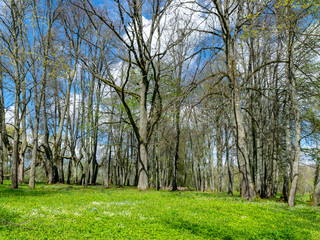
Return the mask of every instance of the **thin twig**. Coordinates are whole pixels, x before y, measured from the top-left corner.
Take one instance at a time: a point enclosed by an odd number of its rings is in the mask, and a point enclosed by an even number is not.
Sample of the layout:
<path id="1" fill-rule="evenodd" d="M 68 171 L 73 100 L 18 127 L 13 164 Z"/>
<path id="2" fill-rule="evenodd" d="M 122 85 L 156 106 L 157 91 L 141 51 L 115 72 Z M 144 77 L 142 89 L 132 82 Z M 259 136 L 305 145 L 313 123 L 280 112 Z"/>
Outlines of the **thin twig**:
<path id="1" fill-rule="evenodd" d="M 0 218 L 1 221 L 8 224 L 9 225 L 5 225 L 8 226 L 12 225 L 16 226 L 29 230 L 33 230 L 33 228 L 28 228 L 20 224 L 24 224 L 33 219 L 26 220 L 28 221 L 21 223 L 17 224 L 19 223 L 16 223 L 10 222 L 2 218 Z"/>

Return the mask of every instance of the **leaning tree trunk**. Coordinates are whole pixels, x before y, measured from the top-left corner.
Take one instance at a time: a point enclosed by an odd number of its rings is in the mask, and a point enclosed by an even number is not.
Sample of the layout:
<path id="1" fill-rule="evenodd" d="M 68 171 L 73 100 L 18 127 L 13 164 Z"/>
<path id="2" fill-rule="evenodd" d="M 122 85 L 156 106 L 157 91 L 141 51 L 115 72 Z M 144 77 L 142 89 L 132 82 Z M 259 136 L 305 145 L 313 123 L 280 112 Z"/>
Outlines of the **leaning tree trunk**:
<path id="1" fill-rule="evenodd" d="M 237 38 L 235 37 L 242 26 L 240 23 L 243 17 L 242 12 L 243 14 L 244 1 L 239 1 L 238 3 L 236 17 L 235 19 L 231 19 L 231 15 L 229 11 L 228 1 L 212 1 L 217 10 L 216 16 L 218 17 L 222 30 L 222 35 L 224 44 L 225 60 L 232 97 L 232 115 L 237 151 L 240 180 L 241 195 L 243 199 L 253 200 L 256 196 L 250 170 L 249 157 L 247 146 L 242 112 L 241 108 L 240 95 L 241 95 L 239 83 L 239 77 L 236 68 L 237 68 L 236 57 L 235 52 L 236 54 L 235 46 Z M 231 26 L 235 23 L 237 27 Z"/>
<path id="2" fill-rule="evenodd" d="M 242 198 L 249 200 L 253 200 L 256 196 L 256 193 L 254 188 L 254 184 L 252 179 L 250 167 L 249 156 L 246 141 L 246 137 L 244 125 L 243 116 L 241 108 L 240 93 L 240 89 L 238 81 L 235 70 L 235 50 L 233 44 L 229 44 L 228 47 L 229 51 L 226 51 L 228 67 L 230 74 L 230 80 L 232 87 L 232 114 L 235 139 L 236 146 L 237 152 L 237 157 L 239 170 L 240 190 Z M 231 42 L 231 36 L 227 36 L 224 42 L 228 43 Z"/>
<path id="3" fill-rule="evenodd" d="M 253 200 L 256 196 L 250 170 L 250 166 L 249 162 L 247 146 L 246 147 L 245 130 L 243 124 L 243 118 L 241 110 L 239 89 L 236 86 L 233 90 L 233 121 L 236 140 L 237 154 L 240 178 L 240 189 L 242 198 L 250 200 Z"/>
<path id="4" fill-rule="evenodd" d="M 55 179 L 61 183 L 64 183 L 63 158 L 59 157 L 61 150 L 62 137 L 62 133 L 64 129 L 65 118 L 70 119 L 67 115 L 69 107 L 72 82 L 74 78 L 75 74 L 75 69 L 73 69 L 70 74 L 68 78 L 68 83 L 66 95 L 65 100 L 65 104 L 62 110 L 59 121 L 59 126 L 58 130 L 53 146 L 53 155 L 54 159 L 53 162 L 57 165 L 58 169 L 58 179 Z M 66 124 L 68 125 L 68 121 Z"/>

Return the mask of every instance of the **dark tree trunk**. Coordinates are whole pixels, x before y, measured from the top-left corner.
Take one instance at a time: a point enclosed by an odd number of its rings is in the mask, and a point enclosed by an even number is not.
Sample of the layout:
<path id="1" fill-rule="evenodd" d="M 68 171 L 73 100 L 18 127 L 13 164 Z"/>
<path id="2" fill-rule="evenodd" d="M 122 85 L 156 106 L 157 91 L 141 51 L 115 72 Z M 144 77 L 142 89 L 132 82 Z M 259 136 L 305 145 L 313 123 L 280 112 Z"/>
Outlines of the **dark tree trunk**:
<path id="1" fill-rule="evenodd" d="M 172 191 L 176 191 L 177 189 L 177 174 L 178 168 L 179 154 L 180 136 L 180 110 L 181 106 L 180 102 L 177 103 L 176 112 L 176 123 L 175 121 L 176 129 L 176 140 L 175 153 L 173 171 L 173 178 L 172 187 Z"/>
<path id="2" fill-rule="evenodd" d="M 69 161 L 67 171 L 67 184 L 70 184 L 71 182 L 72 168 L 72 163 L 73 159 L 69 159 Z"/>
<path id="3" fill-rule="evenodd" d="M 3 148 L 2 135 L 0 131 L 0 184 L 3 184 L 3 158 L 4 160 Z M 0 124 L 0 130 L 1 128 L 1 122 Z M 1 115 L 0 117 L 0 122 L 1 120 Z"/>
<path id="4" fill-rule="evenodd" d="M 4 134 L 3 128 L 5 128 L 5 123 L 4 119 L 5 115 L 4 108 L 3 87 L 2 78 L 2 74 L 0 71 L 0 184 L 3 184 L 3 168 L 4 154 L 3 149 L 4 151 L 4 146 L 3 142 Z"/>
<path id="5" fill-rule="evenodd" d="M 226 138 L 225 142 L 226 148 L 226 161 L 227 165 L 228 181 L 228 194 L 231 196 L 233 196 L 233 182 L 231 169 L 230 165 L 229 152 L 229 136 L 228 132 L 229 130 L 229 126 L 228 119 L 225 126 L 225 134 Z M 232 159 L 231 160 L 232 162 Z"/>

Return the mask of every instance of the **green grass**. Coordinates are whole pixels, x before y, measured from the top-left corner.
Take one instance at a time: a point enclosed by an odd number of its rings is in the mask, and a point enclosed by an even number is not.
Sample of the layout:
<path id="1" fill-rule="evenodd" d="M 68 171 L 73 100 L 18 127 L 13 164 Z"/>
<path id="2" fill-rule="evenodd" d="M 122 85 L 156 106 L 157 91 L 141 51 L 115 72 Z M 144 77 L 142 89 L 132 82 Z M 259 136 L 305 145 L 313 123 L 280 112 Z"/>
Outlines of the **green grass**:
<path id="1" fill-rule="evenodd" d="M 307 239 L 320 239 L 320 209 L 308 206 L 302 196 L 298 200 L 298 205 L 294 208 L 289 208 L 286 204 L 268 200 L 248 202 L 243 200 L 238 196 L 230 197 L 225 194 L 186 192 L 154 191 L 140 192 L 132 188 L 114 189 L 116 188 L 106 189 L 102 187 L 89 187 L 85 190 L 82 186 L 52 185 L 38 184 L 35 189 L 29 189 L 26 185 L 22 185 L 16 190 L 11 189 L 8 182 L 0 186 L 0 217 L 10 222 L 19 223 L 30 230 L 0 222 L 0 239 L 168 239 Z"/>

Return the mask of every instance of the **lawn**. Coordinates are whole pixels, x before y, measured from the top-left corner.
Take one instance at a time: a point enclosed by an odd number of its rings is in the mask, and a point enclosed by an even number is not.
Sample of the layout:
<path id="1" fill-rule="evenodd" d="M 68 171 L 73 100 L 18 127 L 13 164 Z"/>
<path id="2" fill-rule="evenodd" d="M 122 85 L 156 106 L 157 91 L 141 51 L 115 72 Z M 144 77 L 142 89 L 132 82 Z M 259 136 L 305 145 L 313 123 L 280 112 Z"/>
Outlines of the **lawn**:
<path id="1" fill-rule="evenodd" d="M 27 185 L 21 185 L 15 190 L 10 189 L 10 184 L 8 182 L 0 186 L 0 218 L 13 223 L 21 224 L 18 226 L 9 224 L 1 220 L 0 225 L 0 239 L 168 239 L 300 239 L 320 239 L 320 208 L 308 207 L 304 197 L 299 197 L 297 207 L 289 208 L 286 204 L 268 200 L 258 200 L 251 202 L 244 201 L 239 196 L 231 197 L 223 193 L 177 192 L 150 190 L 146 192 L 140 192 L 133 188 L 117 188 L 89 187 L 85 190 L 82 186 L 62 185 L 52 185 L 38 184 L 35 189 L 29 189 Z"/>

